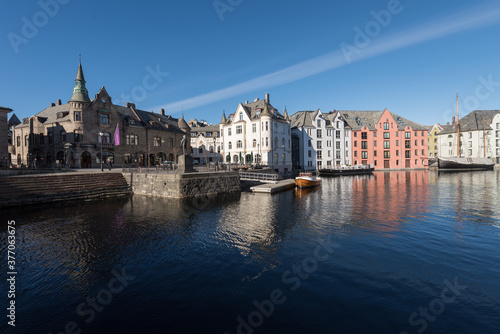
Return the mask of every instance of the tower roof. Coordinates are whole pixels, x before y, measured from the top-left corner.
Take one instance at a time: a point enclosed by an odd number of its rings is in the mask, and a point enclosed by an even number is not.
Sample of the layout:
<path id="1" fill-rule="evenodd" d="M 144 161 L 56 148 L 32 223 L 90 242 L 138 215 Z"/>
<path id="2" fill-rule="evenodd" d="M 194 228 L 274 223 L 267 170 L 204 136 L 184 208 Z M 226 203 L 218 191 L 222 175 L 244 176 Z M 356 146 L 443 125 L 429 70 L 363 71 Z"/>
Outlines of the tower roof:
<path id="1" fill-rule="evenodd" d="M 85 86 L 85 82 L 84 77 L 82 66 L 80 61 L 79 65 L 76 78 L 75 81 L 75 86 L 73 90 L 73 94 L 69 102 L 86 102 L 90 103 L 90 99 L 88 95 L 88 92 Z"/>
<path id="2" fill-rule="evenodd" d="M 178 125 L 178 127 L 182 130 L 186 132 L 185 130 L 189 130 L 191 129 L 184 119 L 183 114 L 180 120 L 179 118 Z"/>
<path id="3" fill-rule="evenodd" d="M 221 122 L 222 124 L 226 124 L 227 120 L 226 115 L 225 117 L 225 112 L 223 112 L 223 114 Z"/>

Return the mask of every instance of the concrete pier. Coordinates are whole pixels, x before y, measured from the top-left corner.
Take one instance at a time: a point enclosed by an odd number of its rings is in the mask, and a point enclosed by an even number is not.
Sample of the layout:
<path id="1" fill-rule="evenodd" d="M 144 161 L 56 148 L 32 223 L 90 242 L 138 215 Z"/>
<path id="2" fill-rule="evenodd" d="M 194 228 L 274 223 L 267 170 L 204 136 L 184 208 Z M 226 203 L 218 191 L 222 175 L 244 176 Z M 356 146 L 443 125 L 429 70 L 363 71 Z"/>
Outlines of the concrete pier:
<path id="1" fill-rule="evenodd" d="M 264 184 L 253 187 L 250 188 L 252 192 L 257 193 L 265 193 L 272 194 L 292 189 L 294 189 L 296 185 L 294 180 L 283 180 L 273 184 Z"/>

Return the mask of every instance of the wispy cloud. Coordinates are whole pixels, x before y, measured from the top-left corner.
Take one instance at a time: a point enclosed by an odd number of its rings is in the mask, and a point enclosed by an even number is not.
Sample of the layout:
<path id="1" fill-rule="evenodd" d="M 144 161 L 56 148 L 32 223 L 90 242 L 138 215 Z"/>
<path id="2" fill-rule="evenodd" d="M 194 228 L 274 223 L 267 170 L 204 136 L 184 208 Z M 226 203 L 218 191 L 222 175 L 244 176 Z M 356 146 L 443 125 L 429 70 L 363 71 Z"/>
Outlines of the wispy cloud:
<path id="1" fill-rule="evenodd" d="M 155 109 L 165 108 L 171 113 L 203 106 L 248 92 L 279 86 L 344 66 L 350 63 L 370 58 L 400 49 L 467 30 L 475 29 L 499 23 L 500 19 L 500 8 L 496 2 L 489 2 L 488 5 L 479 6 L 455 13 L 451 15 L 385 37 L 379 37 L 371 41 L 370 45 L 365 48 L 349 62 L 344 56 L 343 52 L 339 50 L 329 53 L 278 71 L 232 86 L 183 100 L 156 107 Z"/>

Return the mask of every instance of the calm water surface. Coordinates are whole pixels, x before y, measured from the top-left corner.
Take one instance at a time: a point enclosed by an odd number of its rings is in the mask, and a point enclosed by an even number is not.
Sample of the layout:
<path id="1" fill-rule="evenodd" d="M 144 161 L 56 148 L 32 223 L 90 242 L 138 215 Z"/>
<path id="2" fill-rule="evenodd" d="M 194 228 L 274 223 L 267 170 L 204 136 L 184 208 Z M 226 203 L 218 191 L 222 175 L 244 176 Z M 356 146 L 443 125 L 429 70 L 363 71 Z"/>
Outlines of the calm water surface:
<path id="1" fill-rule="evenodd" d="M 181 201 L 140 197 L 23 212 L 3 212 L 2 220 L 13 219 L 17 222 L 17 255 L 16 328 L 7 327 L 3 310 L 0 333 L 129 333 L 498 333 L 500 326 L 500 175 L 499 171 L 470 173 L 440 174 L 424 171 L 405 172 L 377 173 L 373 176 L 325 179 L 321 188 L 310 191 L 291 191 L 272 196 L 248 193 L 211 200 Z M 7 253 L 5 223 L 0 230 L 2 255 Z M 5 279 L 2 279 L 2 310 L 7 308 Z M 6 259 L 3 255 L 1 276 L 5 278 Z"/>

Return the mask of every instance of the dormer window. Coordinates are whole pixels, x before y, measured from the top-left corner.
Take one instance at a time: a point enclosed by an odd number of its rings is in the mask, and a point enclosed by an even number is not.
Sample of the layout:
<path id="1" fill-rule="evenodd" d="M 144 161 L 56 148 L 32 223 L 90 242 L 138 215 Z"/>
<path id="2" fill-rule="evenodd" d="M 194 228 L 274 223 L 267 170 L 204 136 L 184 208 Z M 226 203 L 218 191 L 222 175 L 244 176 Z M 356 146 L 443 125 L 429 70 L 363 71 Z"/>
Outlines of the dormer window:
<path id="1" fill-rule="evenodd" d="M 240 121 L 243 120 L 243 113 L 241 112 L 240 111 L 239 118 Z"/>

